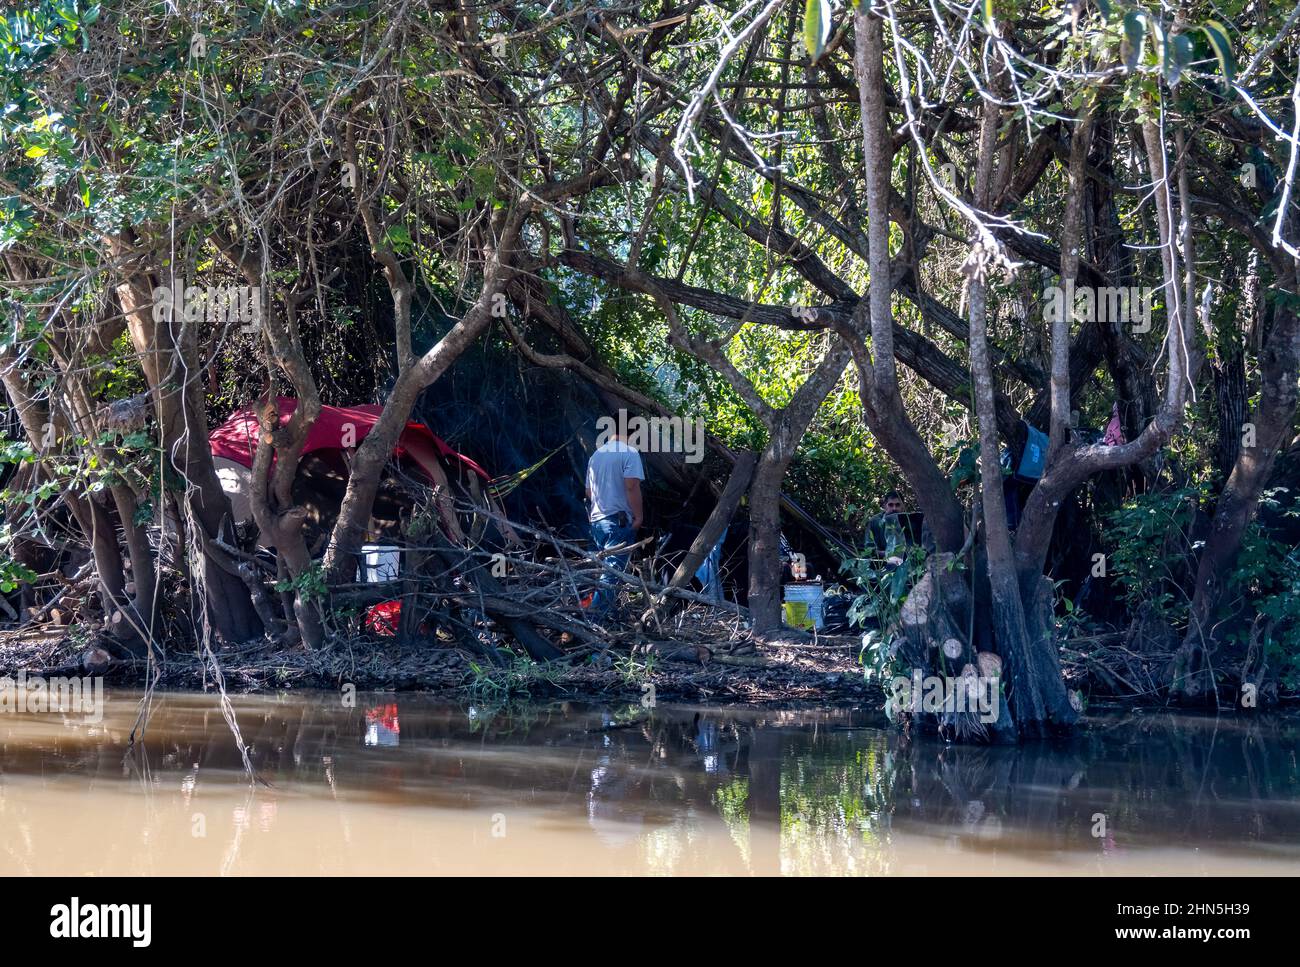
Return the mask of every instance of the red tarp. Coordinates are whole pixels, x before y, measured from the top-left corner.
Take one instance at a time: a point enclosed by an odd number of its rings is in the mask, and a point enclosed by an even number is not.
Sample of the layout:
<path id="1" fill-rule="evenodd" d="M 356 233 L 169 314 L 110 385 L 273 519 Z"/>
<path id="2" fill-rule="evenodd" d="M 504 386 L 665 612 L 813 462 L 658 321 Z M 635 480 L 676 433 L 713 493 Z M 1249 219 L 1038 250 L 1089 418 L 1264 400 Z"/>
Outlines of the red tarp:
<path id="1" fill-rule="evenodd" d="M 320 413 L 310 430 L 303 450 L 304 454 L 320 450 L 341 450 L 350 423 L 351 430 L 347 438 L 359 445 L 377 423 L 383 408 L 377 405 L 361 405 L 353 407 L 322 406 Z M 421 423 L 408 422 L 394 450 L 394 456 L 409 458 L 419 465 L 432 480 L 436 479 L 429 470 L 430 462 L 442 457 L 462 464 L 485 480 L 489 479 L 488 474 L 472 460 L 460 454 Z M 259 423 L 255 410 L 246 408 L 237 411 L 224 423 L 209 434 L 212 455 L 226 458 L 251 469 L 257 444 Z M 298 400 L 280 396 L 277 400 L 281 425 L 285 424 L 296 408 Z"/>

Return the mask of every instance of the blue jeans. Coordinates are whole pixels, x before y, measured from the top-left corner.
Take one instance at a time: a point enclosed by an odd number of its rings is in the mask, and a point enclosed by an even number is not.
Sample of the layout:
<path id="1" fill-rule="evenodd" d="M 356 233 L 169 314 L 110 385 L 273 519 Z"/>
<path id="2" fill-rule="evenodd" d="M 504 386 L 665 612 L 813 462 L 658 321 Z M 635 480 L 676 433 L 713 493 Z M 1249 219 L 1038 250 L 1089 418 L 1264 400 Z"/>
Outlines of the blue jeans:
<path id="1" fill-rule="evenodd" d="M 609 548 L 632 543 L 635 538 L 635 533 L 626 514 L 622 513 L 590 523 L 592 540 L 598 552 Z M 600 587 L 593 596 L 591 611 L 595 614 L 604 614 L 615 600 L 618 582 L 615 576 L 607 571 L 603 571 L 600 580 Z M 621 570 L 625 568 L 630 558 L 630 553 L 603 557 L 603 562 Z"/>

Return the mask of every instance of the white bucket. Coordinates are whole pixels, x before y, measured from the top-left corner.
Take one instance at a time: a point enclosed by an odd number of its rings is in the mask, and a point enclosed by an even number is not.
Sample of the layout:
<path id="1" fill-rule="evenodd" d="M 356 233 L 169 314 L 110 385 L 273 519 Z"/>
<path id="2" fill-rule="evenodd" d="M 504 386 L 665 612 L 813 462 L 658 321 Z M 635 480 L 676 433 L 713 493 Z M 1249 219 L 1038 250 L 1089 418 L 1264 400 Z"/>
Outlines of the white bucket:
<path id="1" fill-rule="evenodd" d="M 230 459 L 214 455 L 213 462 L 219 484 L 230 500 L 233 520 L 240 524 L 253 520 L 249 496 L 252 489 L 251 470 Z"/>
<path id="2" fill-rule="evenodd" d="M 802 583 L 784 585 L 784 603 L 800 603 L 806 605 L 807 611 L 815 629 L 820 630 L 824 627 L 824 603 L 823 588 L 820 582 Z"/>
<path id="3" fill-rule="evenodd" d="M 392 545 L 364 544 L 361 548 L 361 557 L 360 580 L 366 583 L 376 583 L 398 579 L 400 568 L 400 548 Z"/>

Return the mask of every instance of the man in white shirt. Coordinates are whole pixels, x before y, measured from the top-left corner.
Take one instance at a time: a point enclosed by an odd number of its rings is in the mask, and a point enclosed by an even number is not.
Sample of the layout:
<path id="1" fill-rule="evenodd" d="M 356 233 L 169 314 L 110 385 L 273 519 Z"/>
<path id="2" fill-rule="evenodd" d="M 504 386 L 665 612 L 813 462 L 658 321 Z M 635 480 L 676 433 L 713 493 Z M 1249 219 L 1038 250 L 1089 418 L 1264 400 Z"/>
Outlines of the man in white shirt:
<path id="1" fill-rule="evenodd" d="M 640 454 L 615 431 L 609 440 L 594 451 L 588 463 L 586 474 L 586 495 L 592 539 L 598 551 L 633 543 L 636 532 L 643 524 L 643 508 L 641 488 L 644 472 Z M 615 599 L 616 579 L 606 571 L 601 577 L 601 587 L 593 596 L 592 611 L 598 614 L 606 611 Z M 605 562 L 621 570 L 629 560 L 628 554 L 604 557 Z"/>

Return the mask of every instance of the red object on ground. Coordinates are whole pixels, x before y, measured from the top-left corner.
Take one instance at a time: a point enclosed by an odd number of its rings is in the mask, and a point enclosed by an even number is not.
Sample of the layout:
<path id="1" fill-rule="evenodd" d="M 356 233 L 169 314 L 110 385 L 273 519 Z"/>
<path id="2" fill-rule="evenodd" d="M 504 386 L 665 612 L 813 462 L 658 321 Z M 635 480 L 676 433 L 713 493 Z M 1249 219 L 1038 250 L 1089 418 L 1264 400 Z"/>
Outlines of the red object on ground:
<path id="1" fill-rule="evenodd" d="M 381 406 L 368 404 L 352 407 L 322 406 L 320 414 L 309 431 L 303 454 L 321 450 L 342 450 L 346 439 L 353 446 L 359 445 L 377 423 L 382 411 Z M 459 462 L 486 481 L 490 477 L 476 462 L 460 454 L 420 422 L 407 422 L 394 451 L 395 456 L 411 458 L 432 481 L 436 479 L 429 469 L 431 463 L 441 457 Z M 259 425 L 255 408 L 242 408 L 209 434 L 212 455 L 226 458 L 251 469 L 257 445 Z M 298 400 L 286 397 L 277 397 L 280 423 L 284 425 L 296 408 Z"/>
<path id="2" fill-rule="evenodd" d="M 392 600 L 379 603 L 370 607 L 367 611 L 366 618 L 364 623 L 367 630 L 380 637 L 392 637 L 398 634 L 400 626 L 401 609 L 402 605 L 400 600 Z M 421 623 L 417 629 L 419 634 L 424 635 L 429 634 L 429 627 L 427 623 Z"/>
<path id="3" fill-rule="evenodd" d="M 396 600 L 379 603 L 368 609 L 365 621 L 365 628 L 378 636 L 391 637 L 398 633 L 400 620 L 401 602 Z"/>

